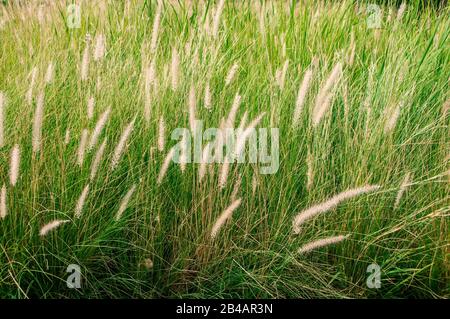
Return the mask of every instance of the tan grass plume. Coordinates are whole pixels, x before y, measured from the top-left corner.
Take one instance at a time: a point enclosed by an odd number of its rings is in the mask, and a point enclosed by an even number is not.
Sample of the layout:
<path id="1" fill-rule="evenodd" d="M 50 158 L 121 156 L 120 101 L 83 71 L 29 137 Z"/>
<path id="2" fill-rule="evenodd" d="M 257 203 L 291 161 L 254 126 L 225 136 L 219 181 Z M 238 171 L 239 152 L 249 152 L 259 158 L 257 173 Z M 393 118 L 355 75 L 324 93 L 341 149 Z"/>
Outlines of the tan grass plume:
<path id="1" fill-rule="evenodd" d="M 225 2 L 225 0 L 220 0 L 217 6 L 213 20 L 212 34 L 214 38 L 217 38 L 220 25 L 220 21 L 224 6 Z"/>
<path id="2" fill-rule="evenodd" d="M 252 180 L 252 195 L 255 196 L 257 188 L 259 183 L 258 181 L 258 177 L 256 173 L 253 173 Z"/>
<path id="3" fill-rule="evenodd" d="M 47 68 L 45 76 L 45 83 L 46 85 L 50 84 L 53 80 L 54 76 L 54 66 L 53 62 L 50 62 Z"/>
<path id="4" fill-rule="evenodd" d="M 33 67 L 33 68 L 30 74 L 30 80 L 29 88 L 26 94 L 26 100 L 29 105 L 31 105 L 33 100 L 33 92 L 36 80 L 38 69 L 37 67 Z"/>
<path id="5" fill-rule="evenodd" d="M 77 164 L 80 166 L 84 165 L 83 164 L 86 148 L 89 132 L 87 129 L 83 129 L 81 135 L 79 145 L 77 152 Z"/>
<path id="6" fill-rule="evenodd" d="M 298 251 L 300 253 L 305 253 L 309 252 L 314 249 L 330 245 L 338 243 L 348 238 L 350 236 L 348 235 L 342 235 L 338 236 L 328 237 L 313 241 L 302 246 Z"/>
<path id="7" fill-rule="evenodd" d="M 0 219 L 4 219 L 6 217 L 7 213 L 7 206 L 6 202 L 7 198 L 7 191 L 6 186 L 7 185 L 3 184 L 0 194 Z"/>
<path id="8" fill-rule="evenodd" d="M 240 154 L 243 150 L 244 149 L 246 140 L 248 139 L 253 132 L 257 125 L 259 124 L 266 113 L 264 112 L 259 115 L 251 122 L 249 124 L 241 134 L 240 133 L 237 139 L 234 152 L 235 156 L 239 156 Z"/>
<path id="9" fill-rule="evenodd" d="M 350 52 L 347 58 L 347 62 L 348 66 L 353 66 L 355 57 L 356 49 L 355 35 L 353 31 L 351 33 L 350 51 Z"/>
<path id="10" fill-rule="evenodd" d="M 156 11 L 155 17 L 154 18 L 152 32 L 151 36 L 150 49 L 151 53 L 155 53 L 157 47 L 158 41 L 158 36 L 160 24 L 162 7 L 162 1 L 158 1 L 158 5 Z"/>
<path id="11" fill-rule="evenodd" d="M 10 167 L 10 185 L 15 186 L 17 182 L 19 177 L 20 163 L 20 149 L 18 144 L 16 144 L 13 148 L 11 152 Z"/>
<path id="12" fill-rule="evenodd" d="M 67 129 L 65 133 L 64 142 L 65 145 L 68 145 L 70 141 L 70 129 Z"/>
<path id="13" fill-rule="evenodd" d="M 403 180 L 399 188 L 394 205 L 394 209 L 397 209 L 399 206 L 401 199 L 403 196 L 403 195 L 407 189 L 411 182 L 411 173 L 409 172 L 408 171 L 405 175 Z"/>
<path id="14" fill-rule="evenodd" d="M 102 160 L 103 156 L 107 143 L 107 138 L 104 139 L 104 140 L 97 151 L 95 155 L 95 157 L 91 165 L 90 176 L 90 180 L 93 181 L 95 177 L 98 170 L 100 164 Z"/>
<path id="15" fill-rule="evenodd" d="M 144 117 L 147 122 L 149 122 L 151 114 L 151 101 L 152 85 L 153 87 L 156 81 L 156 63 L 154 59 L 153 59 L 149 66 L 145 69 L 145 74 L 144 95 Z"/>
<path id="16" fill-rule="evenodd" d="M 407 6 L 405 2 L 404 2 L 400 5 L 399 9 L 397 13 L 397 18 L 396 16 L 397 21 L 400 21 L 402 18 L 406 10 L 406 6 Z"/>
<path id="17" fill-rule="evenodd" d="M 230 85 L 233 80 L 234 79 L 238 69 L 239 65 L 236 63 L 234 63 L 232 67 L 230 69 L 225 79 L 225 86 L 226 86 Z"/>
<path id="18" fill-rule="evenodd" d="M 190 88 L 189 95 L 188 108 L 189 106 L 189 123 L 191 131 L 194 132 L 195 130 L 196 114 L 195 116 L 196 108 L 196 101 L 195 88 L 193 84 L 192 84 Z"/>
<path id="19" fill-rule="evenodd" d="M 320 90 L 316 99 L 316 100 L 312 115 L 312 121 L 314 128 L 318 125 L 330 106 L 333 96 L 332 90 L 337 83 L 340 77 L 342 70 L 342 63 L 338 62 L 333 69 L 330 74 L 325 83 Z"/>
<path id="20" fill-rule="evenodd" d="M 104 58 L 106 51 L 106 36 L 103 34 L 98 34 L 95 39 L 96 44 L 95 42 L 94 57 L 94 61 L 98 61 Z"/>
<path id="21" fill-rule="evenodd" d="M 178 51 L 174 47 L 172 51 L 171 70 L 171 80 L 172 90 L 175 91 L 177 90 L 179 82 L 179 78 L 180 68 L 179 64 L 180 64 Z"/>
<path id="22" fill-rule="evenodd" d="M 92 119 L 94 115 L 95 100 L 92 96 L 88 98 L 87 103 L 87 115 L 88 119 Z"/>
<path id="23" fill-rule="evenodd" d="M 294 112 L 293 117 L 293 126 L 294 128 L 298 126 L 298 124 L 303 107 L 310 85 L 312 78 L 312 70 L 308 69 L 305 73 L 301 84 L 299 88 Z"/>
<path id="24" fill-rule="evenodd" d="M 84 205 L 88 195 L 90 186 L 88 183 L 84 188 L 80 196 L 77 201 L 75 209 L 75 216 L 76 218 L 80 218 L 83 210 Z"/>
<path id="25" fill-rule="evenodd" d="M 158 149 L 160 152 L 164 150 L 165 144 L 165 124 L 164 117 L 165 116 L 161 115 L 159 120 L 158 139 Z"/>
<path id="26" fill-rule="evenodd" d="M 212 145 L 213 142 L 210 142 L 206 144 L 202 152 L 202 160 L 199 167 L 199 173 L 198 171 L 199 178 L 199 182 L 201 182 L 205 176 L 207 171 L 207 166 L 209 158 L 209 153 L 211 149 Z"/>
<path id="27" fill-rule="evenodd" d="M 44 95 L 42 92 L 38 97 L 37 99 L 35 112 L 32 131 L 32 148 L 34 153 L 36 153 L 40 151 L 42 135 L 42 128 L 44 113 Z"/>
<path id="28" fill-rule="evenodd" d="M 217 235 L 220 229 L 224 224 L 232 215 L 235 210 L 239 207 L 241 203 L 241 199 L 236 199 L 238 200 L 233 201 L 231 205 L 226 208 L 219 217 L 213 226 L 211 232 L 211 239 L 214 239 Z"/>
<path id="29" fill-rule="evenodd" d="M 5 96 L 3 92 L 0 92 L 0 147 L 3 147 L 4 145 L 4 122 L 5 106 L 6 102 L 4 101 L 6 100 Z"/>
<path id="30" fill-rule="evenodd" d="M 181 152 L 180 156 L 179 161 L 180 168 L 182 173 L 184 173 L 186 169 L 188 161 L 188 134 L 184 133 L 181 142 Z"/>
<path id="31" fill-rule="evenodd" d="M 47 235 L 48 233 L 57 228 L 62 224 L 70 222 L 70 220 L 54 220 L 44 225 L 40 230 L 39 235 L 43 237 Z"/>
<path id="32" fill-rule="evenodd" d="M 306 187 L 308 191 L 312 188 L 314 180 L 314 159 L 310 150 L 308 148 L 307 161 L 307 182 Z"/>
<path id="33" fill-rule="evenodd" d="M 211 93 L 210 86 L 209 82 L 207 82 L 205 87 L 204 96 L 204 107 L 209 110 L 211 109 Z"/>
<path id="34" fill-rule="evenodd" d="M 236 93 L 233 103 L 227 118 L 225 124 L 225 128 L 230 128 L 234 127 L 234 124 L 237 112 L 241 103 L 241 96 L 237 93 Z"/>
<path id="35" fill-rule="evenodd" d="M 286 76 L 289 65 L 289 59 L 286 59 L 286 60 L 283 65 L 282 69 L 279 71 L 279 75 L 277 78 L 277 83 L 280 89 L 281 90 L 285 89 L 284 88 Z"/>
<path id="36" fill-rule="evenodd" d="M 86 81 L 88 79 L 90 58 L 90 36 L 87 36 L 86 39 L 86 46 L 83 52 L 81 64 L 81 72 L 80 70 L 81 75 L 81 79 L 82 81 Z"/>
<path id="37" fill-rule="evenodd" d="M 300 233 L 301 229 L 301 225 L 305 223 L 308 220 L 320 214 L 328 211 L 334 208 L 343 201 L 366 193 L 373 192 L 381 187 L 378 185 L 369 185 L 361 187 L 352 189 L 342 192 L 319 204 L 314 205 L 311 207 L 301 212 L 295 217 L 293 221 L 293 225 L 294 233 Z"/>
<path id="38" fill-rule="evenodd" d="M 170 164 L 175 153 L 175 149 L 176 148 L 172 147 L 166 157 L 161 167 L 160 172 L 158 176 L 157 183 L 160 185 L 163 179 L 166 174 Z"/>
<path id="39" fill-rule="evenodd" d="M 111 110 L 109 106 L 100 116 L 99 120 L 98 120 L 94 129 L 91 135 L 88 146 L 88 151 L 92 150 L 97 143 L 100 136 L 108 120 Z"/>
<path id="40" fill-rule="evenodd" d="M 402 106 L 400 104 L 393 108 L 392 108 L 387 111 L 387 119 L 385 123 L 384 131 L 387 135 L 388 134 L 393 131 L 396 126 L 396 125 L 401 113 L 401 108 Z"/>
<path id="41" fill-rule="evenodd" d="M 127 209 L 128 205 L 129 202 L 136 188 L 136 184 L 133 184 L 130 188 L 126 194 L 122 199 L 118 210 L 115 217 L 115 221 L 119 221 L 125 210 Z"/>
<path id="42" fill-rule="evenodd" d="M 222 163 L 221 170 L 219 178 L 219 188 L 222 189 L 226 186 L 227 182 L 231 163 L 227 160 L 225 159 L 224 163 Z"/>
<path id="43" fill-rule="evenodd" d="M 135 118 L 127 125 L 127 126 L 124 130 L 114 151 L 111 162 L 111 167 L 110 165 L 111 170 L 114 170 L 117 166 L 125 149 L 126 148 L 129 137 L 130 136 L 134 126 Z"/>

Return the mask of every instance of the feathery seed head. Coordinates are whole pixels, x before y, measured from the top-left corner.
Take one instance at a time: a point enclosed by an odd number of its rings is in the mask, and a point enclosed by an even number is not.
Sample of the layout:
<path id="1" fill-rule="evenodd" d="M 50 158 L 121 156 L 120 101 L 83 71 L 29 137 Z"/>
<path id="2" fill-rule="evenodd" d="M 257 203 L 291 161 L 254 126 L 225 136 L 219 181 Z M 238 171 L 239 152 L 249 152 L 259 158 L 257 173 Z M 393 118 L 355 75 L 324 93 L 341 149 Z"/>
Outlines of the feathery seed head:
<path id="1" fill-rule="evenodd" d="M 237 63 L 234 63 L 232 67 L 230 69 L 226 77 L 225 82 L 225 86 L 226 86 L 230 85 L 234 78 L 239 67 Z"/>
<path id="2" fill-rule="evenodd" d="M 327 237 L 325 238 L 313 241 L 302 246 L 298 251 L 300 253 L 305 253 L 309 252 L 314 249 L 330 245 L 338 243 L 348 238 L 350 236 L 348 235 L 341 235 L 339 236 Z"/>
<path id="3" fill-rule="evenodd" d="M 89 192 L 89 184 L 87 184 L 84 188 L 76 204 L 75 211 L 75 216 L 76 218 L 80 218 L 82 213 L 85 202 Z"/>
<path id="4" fill-rule="evenodd" d="M 7 207 L 6 203 L 7 197 L 7 192 L 5 184 L 3 184 L 0 194 L 0 219 L 4 219 L 6 217 L 7 213 Z"/>
<path id="5" fill-rule="evenodd" d="M 17 182 L 19 176 L 20 164 L 20 149 L 18 144 L 16 144 L 13 148 L 11 152 L 10 171 L 10 182 L 12 186 L 15 186 Z"/>
<path id="6" fill-rule="evenodd" d="M 219 217 L 213 226 L 211 231 L 211 235 L 210 235 L 212 240 L 216 237 L 219 231 L 226 221 L 230 218 L 231 218 L 233 212 L 239 207 L 241 203 L 241 199 L 236 199 L 238 200 L 233 201 L 231 205 L 227 207 Z"/>
<path id="7" fill-rule="evenodd" d="M 352 189 L 342 192 L 319 204 L 314 205 L 311 207 L 301 212 L 294 218 L 293 225 L 294 232 L 298 234 L 301 230 L 300 226 L 308 220 L 320 214 L 328 211 L 336 207 L 340 203 L 345 200 L 355 197 L 359 195 L 367 193 L 372 192 L 380 188 L 380 185 L 368 185 L 361 187 Z"/>
<path id="8" fill-rule="evenodd" d="M 36 153 L 40 151 L 42 135 L 42 128 L 44 113 L 44 95 L 42 92 L 38 97 L 37 99 L 35 112 L 32 131 L 32 148 L 34 153 Z"/>
<path id="9" fill-rule="evenodd" d="M 70 222 L 70 220 L 54 220 L 45 225 L 40 229 L 39 235 L 42 237 L 46 236 L 49 232 L 57 228 L 61 225 L 65 223 Z"/>

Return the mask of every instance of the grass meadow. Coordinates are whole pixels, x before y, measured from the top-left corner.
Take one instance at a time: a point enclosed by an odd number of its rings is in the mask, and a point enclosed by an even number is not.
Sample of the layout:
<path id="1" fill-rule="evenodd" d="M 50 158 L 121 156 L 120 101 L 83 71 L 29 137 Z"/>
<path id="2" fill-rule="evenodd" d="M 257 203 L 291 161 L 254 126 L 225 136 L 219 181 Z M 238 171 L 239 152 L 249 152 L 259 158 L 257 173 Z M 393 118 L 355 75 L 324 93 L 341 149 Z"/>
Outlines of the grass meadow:
<path id="1" fill-rule="evenodd" d="M 73 1 L 2 1 L 0 14 L 0 297 L 10 298 L 447 298 L 450 292 L 449 201 L 449 120 L 450 30 L 449 7 L 424 5 L 420 0 L 401 4 L 358 1 L 74 1 L 80 7 L 68 7 Z M 279 128 L 278 152 L 279 168 L 272 174 L 261 174 L 261 163 L 173 163 L 175 144 L 170 133 L 177 128 L 194 128 L 196 118 L 206 127 Z M 69 265 L 80 266 L 81 288 L 68 289 Z M 219 148 L 218 138 L 208 145 Z"/>

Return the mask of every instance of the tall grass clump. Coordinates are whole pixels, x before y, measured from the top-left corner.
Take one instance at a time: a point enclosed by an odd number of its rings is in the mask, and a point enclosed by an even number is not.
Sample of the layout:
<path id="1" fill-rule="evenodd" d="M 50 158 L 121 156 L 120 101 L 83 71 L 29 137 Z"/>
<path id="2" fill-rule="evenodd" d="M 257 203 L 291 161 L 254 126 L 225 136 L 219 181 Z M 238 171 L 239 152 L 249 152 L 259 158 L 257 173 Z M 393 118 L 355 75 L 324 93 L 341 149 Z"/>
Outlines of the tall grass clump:
<path id="1" fill-rule="evenodd" d="M 366 1 L 220 1 L 76 1 L 81 7 L 80 27 L 71 27 L 67 1 L 51 1 L 0 1 L 0 298 L 444 298 L 449 297 L 449 115 L 450 33 L 449 6 L 428 1 L 373 1 L 381 10 L 378 26 Z M 67 266 L 77 264 L 82 270 L 82 289 L 67 289 Z M 382 272 L 380 289 L 367 288 L 368 266 L 376 263 Z M 222 135 L 212 128 L 235 129 L 241 134 Z"/>

